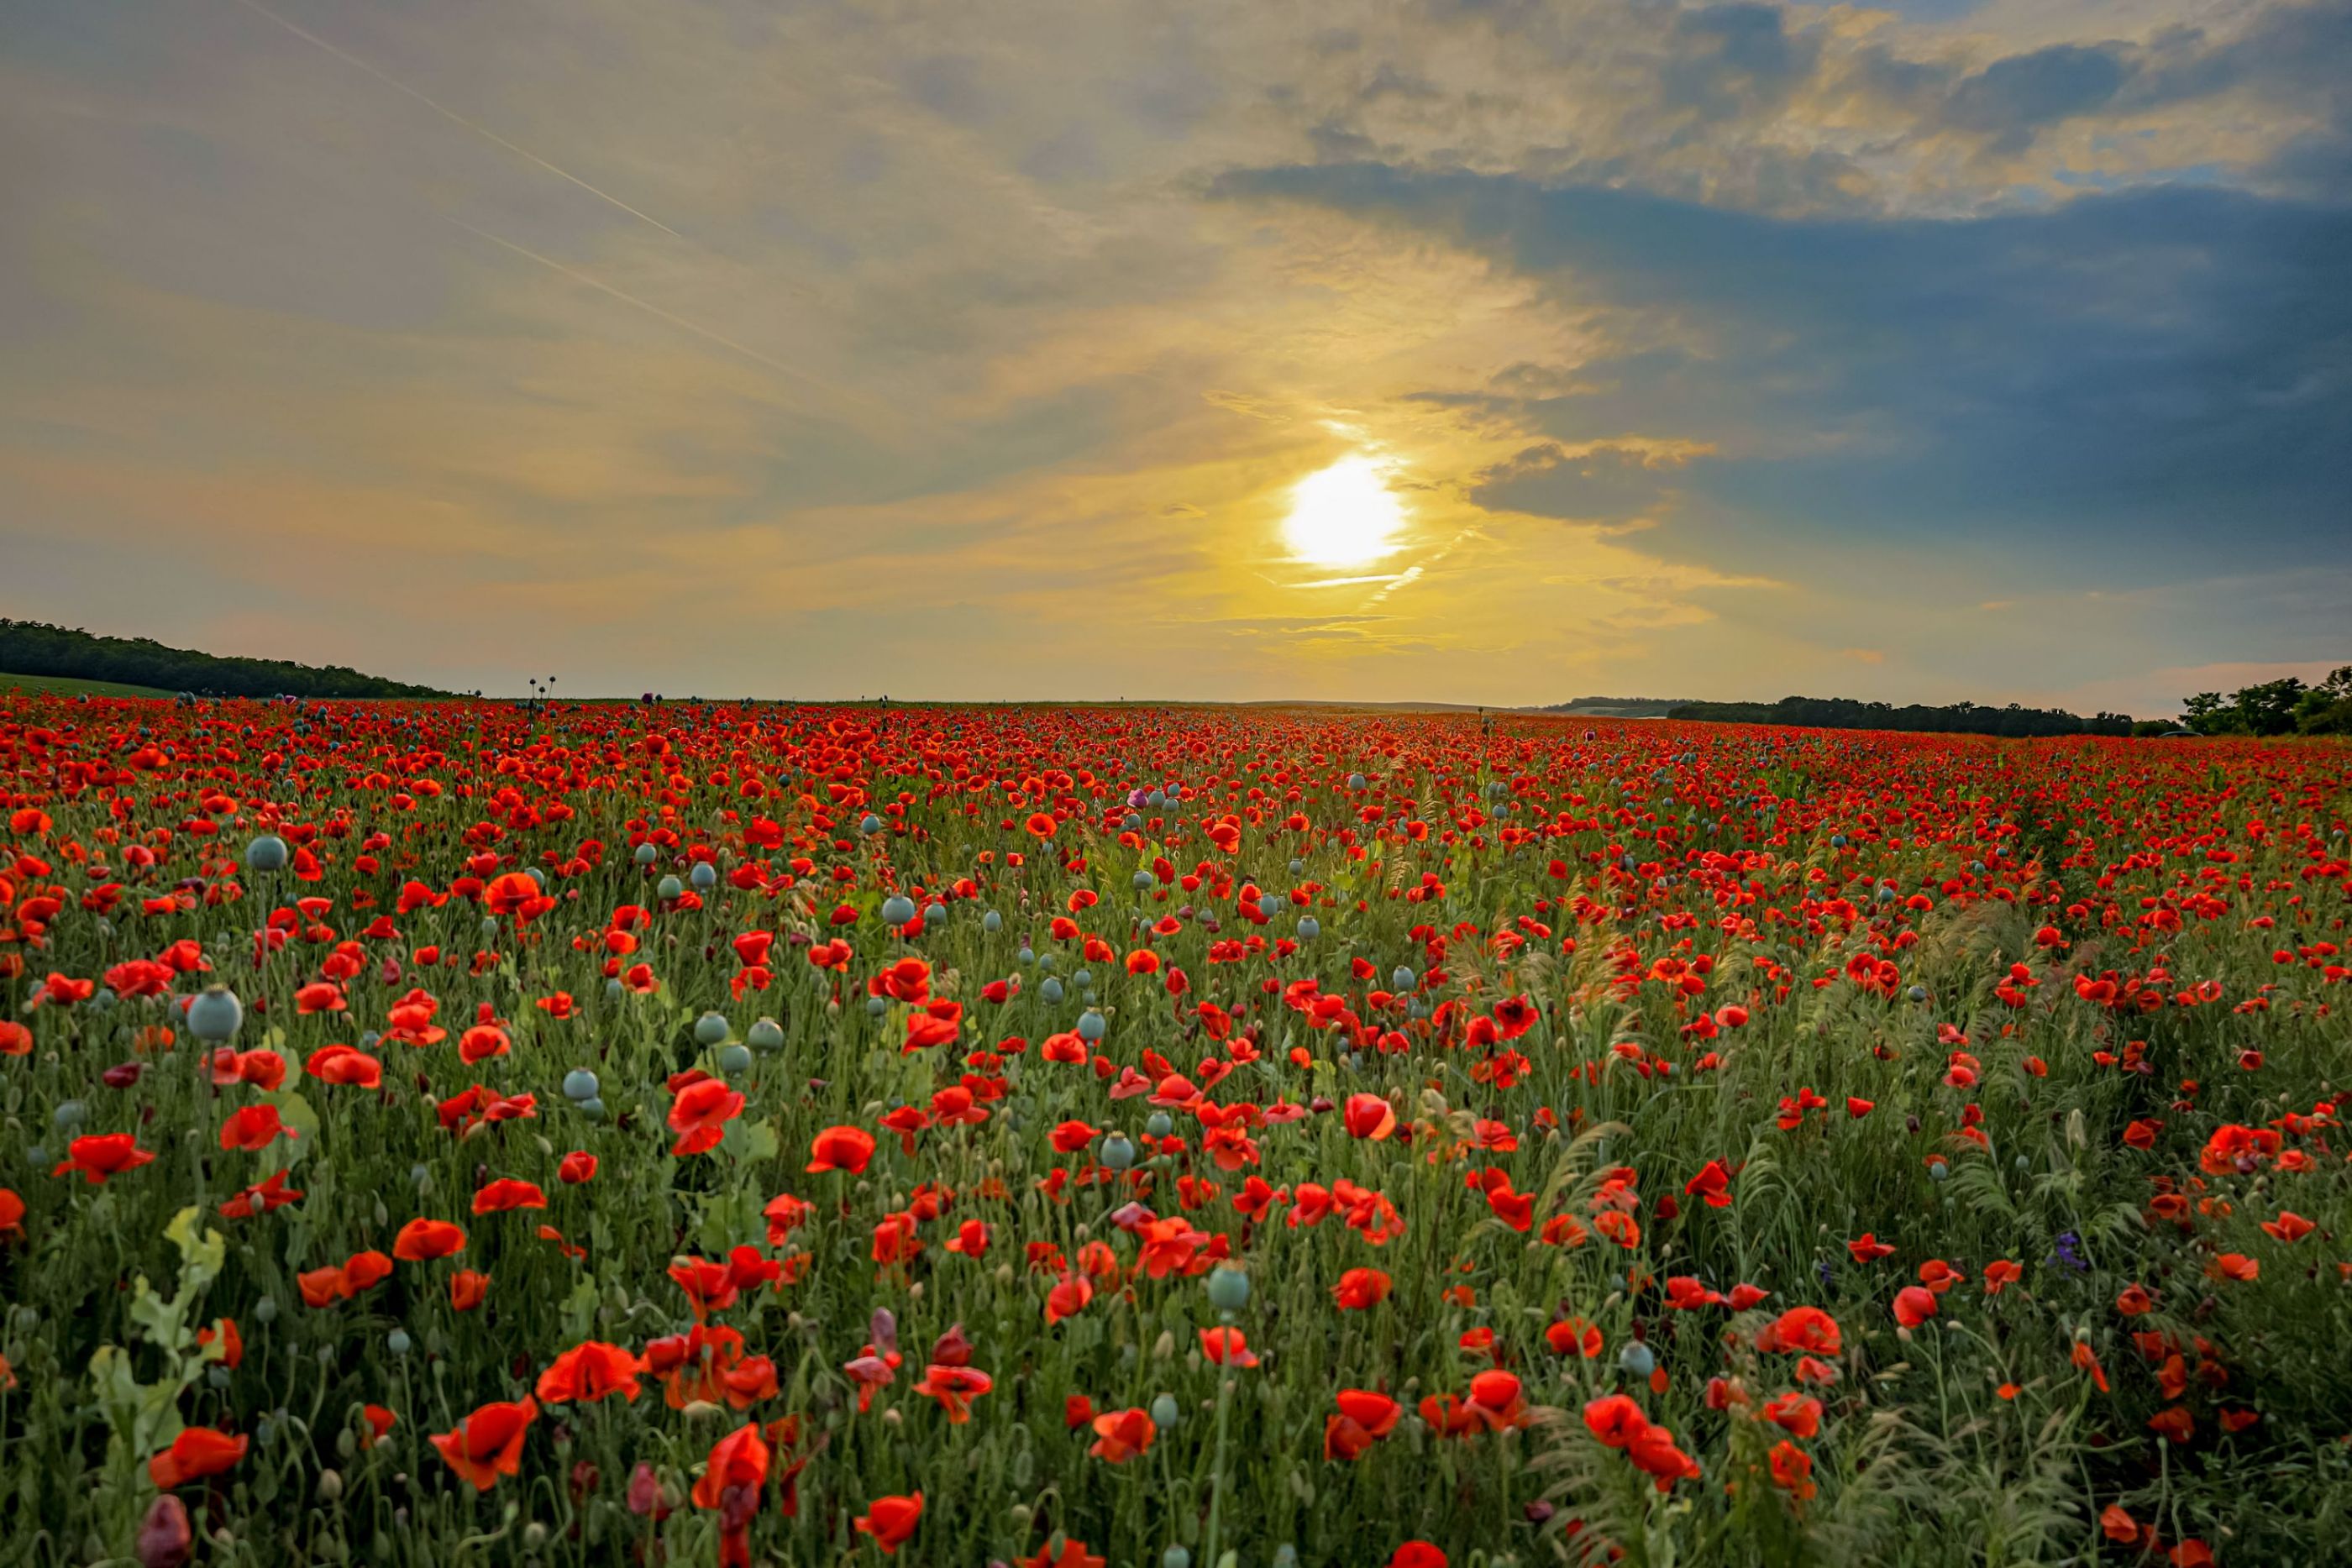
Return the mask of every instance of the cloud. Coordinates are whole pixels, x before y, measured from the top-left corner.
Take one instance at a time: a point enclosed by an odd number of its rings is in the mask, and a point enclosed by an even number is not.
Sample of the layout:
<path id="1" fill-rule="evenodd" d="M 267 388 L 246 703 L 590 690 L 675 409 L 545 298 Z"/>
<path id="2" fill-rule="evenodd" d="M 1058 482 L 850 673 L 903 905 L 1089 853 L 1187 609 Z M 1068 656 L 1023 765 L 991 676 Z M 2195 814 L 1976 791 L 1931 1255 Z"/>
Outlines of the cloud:
<path id="1" fill-rule="evenodd" d="M 1311 204 L 1444 239 L 1542 285 L 1563 308 L 1600 312 L 1614 348 L 1574 367 L 1593 392 L 1491 401 L 1570 441 L 1610 427 L 1662 432 L 1709 444 L 1717 455 L 1673 477 L 1692 496 L 1804 528 L 1925 537 L 1962 524 L 1986 543 L 2136 549 L 2176 563 L 2200 555 L 2220 529 L 2242 550 L 2307 549 L 2343 543 L 2352 465 L 2352 211 L 2207 187 L 2165 186 L 2082 197 L 2053 211 L 1943 220 L 1772 217 L 1613 189 L 1545 186 L 1518 178 L 1359 165 L 1236 171 L 1218 186 L 1228 200 Z M 1628 463 L 1548 465 L 1549 497 L 1520 459 L 1495 478 L 1522 503 L 1566 516 L 1626 515 L 1665 486 Z"/>
<path id="2" fill-rule="evenodd" d="M 499 682 L 519 625 L 569 688 L 1282 695 L 1553 700 L 1570 687 L 1718 692 L 1726 681 L 1884 683 L 1888 695 L 2007 696 L 2054 679 L 2235 659 L 2321 659 L 2345 591 L 2309 564 L 2344 543 L 2345 197 L 2352 192 L 2352 4 L 1902 0 L 1889 8 L 1564 0 L 1313 6 L 979 0 L 884 8 L 579 0 L 264 5 L 120 4 L 26 9 L 0 61 L 0 138 L 15 148 L 0 262 L 0 548 L 15 606 L 192 643 L 223 636 L 468 686 Z M 1395 558 L 1337 581 L 1285 559 L 1280 497 L 1300 476 L 1359 450 L 1395 464 L 1413 519 Z"/>

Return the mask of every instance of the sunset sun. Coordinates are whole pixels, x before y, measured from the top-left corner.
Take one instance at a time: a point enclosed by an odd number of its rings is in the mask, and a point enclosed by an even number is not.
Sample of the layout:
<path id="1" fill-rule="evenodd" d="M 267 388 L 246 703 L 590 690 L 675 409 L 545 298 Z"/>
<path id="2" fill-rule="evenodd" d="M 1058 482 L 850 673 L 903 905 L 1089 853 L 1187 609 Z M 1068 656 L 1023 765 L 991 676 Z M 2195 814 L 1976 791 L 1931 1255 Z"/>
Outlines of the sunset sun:
<path id="1" fill-rule="evenodd" d="M 1298 481 L 1293 489 L 1291 508 L 1285 522 L 1285 535 L 1296 558 L 1322 567 L 1355 567 L 1370 563 L 1396 549 L 1395 537 L 1404 520 L 1402 503 L 1387 486 L 1382 464 L 1359 454 L 1341 460 Z"/>

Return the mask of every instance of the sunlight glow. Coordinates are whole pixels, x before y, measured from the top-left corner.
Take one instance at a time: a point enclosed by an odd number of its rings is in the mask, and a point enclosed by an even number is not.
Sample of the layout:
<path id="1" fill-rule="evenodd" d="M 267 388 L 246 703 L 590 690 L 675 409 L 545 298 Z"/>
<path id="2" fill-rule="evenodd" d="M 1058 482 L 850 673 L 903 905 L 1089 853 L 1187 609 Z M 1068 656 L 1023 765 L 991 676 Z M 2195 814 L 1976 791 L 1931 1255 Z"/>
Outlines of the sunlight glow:
<path id="1" fill-rule="evenodd" d="M 1404 520 L 1402 502 L 1386 486 L 1384 465 L 1367 455 L 1349 456 L 1299 481 L 1292 491 L 1292 506 L 1284 526 L 1288 544 L 1297 559 L 1324 567 L 1343 568 L 1367 565 L 1397 549 L 1395 536 Z"/>

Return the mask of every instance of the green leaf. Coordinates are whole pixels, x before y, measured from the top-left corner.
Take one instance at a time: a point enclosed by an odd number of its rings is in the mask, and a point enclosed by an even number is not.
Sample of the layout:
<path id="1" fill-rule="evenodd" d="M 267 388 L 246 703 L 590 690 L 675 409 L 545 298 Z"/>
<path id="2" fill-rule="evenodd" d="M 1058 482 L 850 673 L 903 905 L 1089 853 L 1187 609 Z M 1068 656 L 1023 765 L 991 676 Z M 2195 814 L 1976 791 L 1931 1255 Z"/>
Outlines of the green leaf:
<path id="1" fill-rule="evenodd" d="M 294 1136 L 273 1142 L 265 1157 L 281 1161 L 283 1166 L 272 1168 L 289 1168 L 311 1148 L 315 1147 L 321 1123 L 316 1110 L 300 1092 L 293 1091 L 267 1092 L 262 1098 L 278 1107 L 281 1121 Z"/>
<path id="2" fill-rule="evenodd" d="M 600 1291 L 593 1277 L 583 1271 L 564 1301 L 562 1309 L 568 1339 L 575 1343 L 588 1337 L 594 1324 L 596 1312 L 600 1302 Z"/>
<path id="3" fill-rule="evenodd" d="M 204 1211 L 197 1206 L 181 1208 L 163 1232 L 183 1255 L 182 1291 L 201 1290 L 217 1276 L 226 1260 L 226 1242 L 220 1232 L 211 1229 L 197 1230 Z"/>
<path id="4" fill-rule="evenodd" d="M 776 1159 L 782 1145 L 778 1134 L 772 1123 L 739 1121 L 730 1124 L 721 1145 L 740 1163 L 756 1164 Z"/>
<path id="5" fill-rule="evenodd" d="M 697 1233 L 704 1250 L 721 1257 L 737 1245 L 758 1241 L 763 1230 L 757 1201 L 750 1193 L 711 1197 L 706 1201 Z"/>
<path id="6" fill-rule="evenodd" d="M 175 1406 L 180 1389 L 175 1384 L 142 1385 L 136 1381 L 130 1354 L 116 1345 L 101 1345 L 91 1358 L 90 1370 L 95 1394 L 117 1437 L 134 1458 L 146 1456 L 169 1444 L 184 1427 Z"/>

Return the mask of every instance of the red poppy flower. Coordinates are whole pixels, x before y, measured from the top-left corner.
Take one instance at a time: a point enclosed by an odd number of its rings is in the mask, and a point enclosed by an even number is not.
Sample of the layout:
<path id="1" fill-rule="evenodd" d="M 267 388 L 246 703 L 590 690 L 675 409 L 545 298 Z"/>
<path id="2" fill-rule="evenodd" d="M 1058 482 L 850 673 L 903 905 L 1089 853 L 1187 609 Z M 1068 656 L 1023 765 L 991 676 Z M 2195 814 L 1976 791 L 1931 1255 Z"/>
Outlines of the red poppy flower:
<path id="1" fill-rule="evenodd" d="M 182 1429 L 168 1448 L 152 1457 L 147 1469 L 154 1484 L 161 1490 L 171 1491 L 191 1481 L 224 1473 L 240 1462 L 248 1449 L 249 1438 L 235 1437 L 207 1427 L 193 1427 Z"/>
<path id="2" fill-rule="evenodd" d="M 1089 1453 L 1110 1463 L 1122 1463 L 1149 1450 L 1158 1428 L 1148 1412 L 1140 1407 L 1096 1416 L 1090 1425 L 1097 1439 L 1089 1447 Z"/>
<path id="3" fill-rule="evenodd" d="M 472 1270 L 461 1269 L 452 1274 L 449 1281 L 449 1298 L 453 1311 L 463 1313 L 476 1310 L 486 1299 L 491 1281 L 489 1276 Z"/>
<path id="4" fill-rule="evenodd" d="M 535 1401 L 528 1397 L 517 1402 L 495 1402 L 481 1406 L 447 1433 L 428 1435 L 428 1440 L 455 1472 L 479 1490 L 488 1491 L 500 1477 L 517 1475 L 527 1430 L 539 1413 Z"/>
<path id="5" fill-rule="evenodd" d="M 472 1204 L 472 1213 L 478 1216 L 522 1208 L 543 1209 L 548 1206 L 543 1191 L 534 1184 L 515 1178 L 499 1178 L 489 1183 L 477 1192 Z"/>
<path id="6" fill-rule="evenodd" d="M 927 1366 L 923 1379 L 915 1385 L 913 1391 L 937 1400 L 951 1424 L 963 1424 L 971 1420 L 970 1402 L 992 1391 L 993 1380 L 986 1374 L 964 1365 L 933 1364 Z"/>
<path id="7" fill-rule="evenodd" d="M 1391 1290 L 1391 1278 L 1382 1270 L 1360 1267 L 1345 1270 L 1333 1291 L 1335 1302 L 1342 1310 L 1366 1310 L 1386 1299 Z"/>
<path id="8" fill-rule="evenodd" d="M 272 1103 L 241 1107 L 225 1119 L 218 1138 L 220 1147 L 226 1150 L 257 1151 L 266 1147 L 282 1134 L 290 1139 L 298 1134 L 282 1124 L 278 1108 Z"/>
<path id="9" fill-rule="evenodd" d="M 1387 1100 L 1370 1093 L 1356 1093 L 1348 1098 L 1343 1119 L 1351 1137 L 1372 1141 L 1383 1141 L 1391 1134 L 1397 1125 L 1393 1108 Z"/>
<path id="10" fill-rule="evenodd" d="M 866 1514 L 852 1520 L 855 1531 L 871 1537 L 884 1555 L 892 1555 L 914 1533 L 923 1511 L 923 1494 L 919 1491 L 905 1496 L 886 1496 L 876 1499 Z"/>
<path id="11" fill-rule="evenodd" d="M 669 1127 L 680 1136 L 670 1153 L 682 1157 L 707 1152 L 722 1141 L 727 1124 L 740 1113 L 747 1101 L 743 1093 L 730 1089 L 723 1080 L 704 1078 L 678 1088 L 667 1120 Z"/>
<path id="12" fill-rule="evenodd" d="M 822 1130 L 812 1142 L 812 1160 L 805 1168 L 811 1174 L 839 1170 L 854 1176 L 865 1171 L 876 1149 L 876 1139 L 869 1134 L 856 1127 L 837 1125 Z"/>
<path id="13" fill-rule="evenodd" d="M 590 1340 L 562 1353 L 539 1375 L 534 1391 L 538 1399 L 550 1403 L 596 1403 L 616 1393 L 632 1402 L 640 1395 L 639 1379 L 646 1369 L 643 1360 L 620 1346 Z"/>
<path id="14" fill-rule="evenodd" d="M 137 1146 L 133 1136 L 128 1133 L 84 1135 L 72 1140 L 68 1148 L 68 1158 L 54 1167 L 53 1176 L 62 1176 L 70 1171 L 79 1171 L 90 1185 L 101 1185 L 112 1176 L 152 1162 L 156 1155 Z"/>
<path id="15" fill-rule="evenodd" d="M 467 1239 L 464 1230 L 454 1223 L 420 1218 L 407 1222 L 396 1235 L 393 1256 L 403 1261 L 425 1261 L 449 1256 L 465 1249 Z"/>

